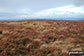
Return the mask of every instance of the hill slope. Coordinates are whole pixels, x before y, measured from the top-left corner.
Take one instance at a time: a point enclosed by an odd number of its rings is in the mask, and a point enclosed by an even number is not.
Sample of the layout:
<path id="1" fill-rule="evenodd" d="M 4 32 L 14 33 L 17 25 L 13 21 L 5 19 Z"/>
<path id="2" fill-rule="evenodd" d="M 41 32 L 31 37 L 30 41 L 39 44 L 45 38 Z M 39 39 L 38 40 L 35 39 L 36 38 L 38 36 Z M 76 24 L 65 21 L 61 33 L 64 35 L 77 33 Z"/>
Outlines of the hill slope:
<path id="1" fill-rule="evenodd" d="M 0 22 L 0 56 L 68 56 L 68 51 L 84 51 L 84 21 L 72 21 L 56 20 L 25 20 L 21 21 L 4 21 Z"/>

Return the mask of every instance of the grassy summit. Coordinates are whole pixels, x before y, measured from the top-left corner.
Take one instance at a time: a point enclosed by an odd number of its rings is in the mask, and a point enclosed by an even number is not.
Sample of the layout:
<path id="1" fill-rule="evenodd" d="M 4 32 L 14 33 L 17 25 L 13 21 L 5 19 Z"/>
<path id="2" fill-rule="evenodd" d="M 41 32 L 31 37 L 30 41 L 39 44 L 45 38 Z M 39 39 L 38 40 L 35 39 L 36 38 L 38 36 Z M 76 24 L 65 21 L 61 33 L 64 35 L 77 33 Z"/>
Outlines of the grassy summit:
<path id="1" fill-rule="evenodd" d="M 20 21 L 4 21 L 0 22 L 0 56 L 68 56 L 68 51 L 84 51 L 84 21 L 73 21 L 57 20 L 24 20 Z"/>

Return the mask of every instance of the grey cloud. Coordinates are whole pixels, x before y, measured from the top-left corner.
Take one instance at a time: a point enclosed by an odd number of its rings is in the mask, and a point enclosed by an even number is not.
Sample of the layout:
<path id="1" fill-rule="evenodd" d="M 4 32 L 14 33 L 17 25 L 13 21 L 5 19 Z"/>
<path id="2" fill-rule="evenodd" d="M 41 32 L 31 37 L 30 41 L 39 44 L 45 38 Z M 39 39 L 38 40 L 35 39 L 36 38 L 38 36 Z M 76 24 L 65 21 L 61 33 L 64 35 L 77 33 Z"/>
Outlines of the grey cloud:
<path id="1" fill-rule="evenodd" d="M 15 17 L 19 15 L 23 15 L 27 14 L 28 15 L 32 14 L 32 12 L 36 12 L 42 10 L 53 8 L 61 7 L 62 6 L 75 5 L 77 7 L 83 7 L 84 9 L 84 0 L 0 0 L 0 17 Z M 28 11 L 28 9 L 31 9 L 31 11 Z M 24 10 L 24 11 L 21 10 L 25 9 Z M 26 12 L 26 13 L 25 14 L 25 12 Z"/>
<path id="2" fill-rule="evenodd" d="M 74 4 L 76 6 L 84 6 L 84 0 L 72 0 L 72 4 Z"/>
<path id="3" fill-rule="evenodd" d="M 28 9 L 28 8 L 31 9 L 44 9 L 53 8 L 61 6 L 70 5 L 83 6 L 84 4 L 84 0 L 0 0 L 0 8 L 9 9 L 23 9 L 21 8 Z"/>

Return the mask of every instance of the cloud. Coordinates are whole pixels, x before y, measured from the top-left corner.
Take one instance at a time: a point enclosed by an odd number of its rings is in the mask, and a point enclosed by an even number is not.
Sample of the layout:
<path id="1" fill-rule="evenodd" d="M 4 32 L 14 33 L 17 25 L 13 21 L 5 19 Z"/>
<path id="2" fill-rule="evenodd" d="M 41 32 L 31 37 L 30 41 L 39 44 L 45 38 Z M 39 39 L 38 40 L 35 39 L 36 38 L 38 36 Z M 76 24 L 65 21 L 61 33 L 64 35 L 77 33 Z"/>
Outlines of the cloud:
<path id="1" fill-rule="evenodd" d="M 83 8 L 79 7 L 76 7 L 72 5 L 68 6 L 66 6 L 55 8 L 48 9 L 40 11 L 40 12 L 35 13 L 30 17 L 32 17 L 36 18 L 34 17 L 39 18 L 50 18 L 48 17 L 53 18 L 67 18 L 72 17 L 70 18 L 80 17 L 84 17 L 83 13 L 84 15 L 84 11 Z"/>
<path id="2" fill-rule="evenodd" d="M 84 6 L 84 0 L 72 0 L 72 5 L 73 4 L 76 6 Z M 71 1 L 71 0 L 70 0 L 70 1 Z"/>
<path id="3" fill-rule="evenodd" d="M 73 5 L 63 6 L 62 7 L 57 7 L 57 8 L 50 8 L 50 9 L 41 10 L 41 11 L 33 11 L 30 9 L 29 10 L 22 9 L 22 10 L 18 11 L 18 13 L 17 14 L 11 14 L 10 12 L 8 15 L 10 15 L 10 16 L 7 16 L 7 15 L 5 17 L 4 16 L 0 18 L 11 18 L 11 19 L 20 18 L 21 19 L 21 18 L 33 18 L 34 19 L 34 18 L 84 18 L 84 10 L 83 10 L 84 8 L 81 7 L 77 7 Z M 3 15 L 5 15 L 4 13 Z M 10 14 L 11 14 L 11 15 Z"/>
<path id="4" fill-rule="evenodd" d="M 40 9 L 38 10 L 42 9 L 40 10 L 45 9 L 54 8 L 62 6 L 71 5 L 80 6 L 84 6 L 84 0 L 0 0 L 0 10 L 1 8 L 6 9 L 35 9 L 33 10 L 37 9 L 35 10 Z"/>
<path id="5" fill-rule="evenodd" d="M 9 18 L 13 19 L 16 18 L 71 18 L 72 17 L 73 18 L 77 17 L 78 18 L 84 18 L 84 0 L 0 0 L 0 19 L 4 19 Z"/>

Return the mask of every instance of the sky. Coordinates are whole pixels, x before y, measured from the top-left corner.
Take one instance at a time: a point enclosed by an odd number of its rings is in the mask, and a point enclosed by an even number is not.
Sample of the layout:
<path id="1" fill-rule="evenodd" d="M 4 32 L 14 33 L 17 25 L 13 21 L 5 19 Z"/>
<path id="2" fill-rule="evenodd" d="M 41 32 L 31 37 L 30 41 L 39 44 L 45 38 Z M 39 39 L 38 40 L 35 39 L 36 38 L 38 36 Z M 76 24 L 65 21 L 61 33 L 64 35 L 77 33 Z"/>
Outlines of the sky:
<path id="1" fill-rule="evenodd" d="M 25 19 L 55 19 L 70 20 L 84 20 L 84 0 L 0 0 L 0 20 L 10 20 Z"/>

